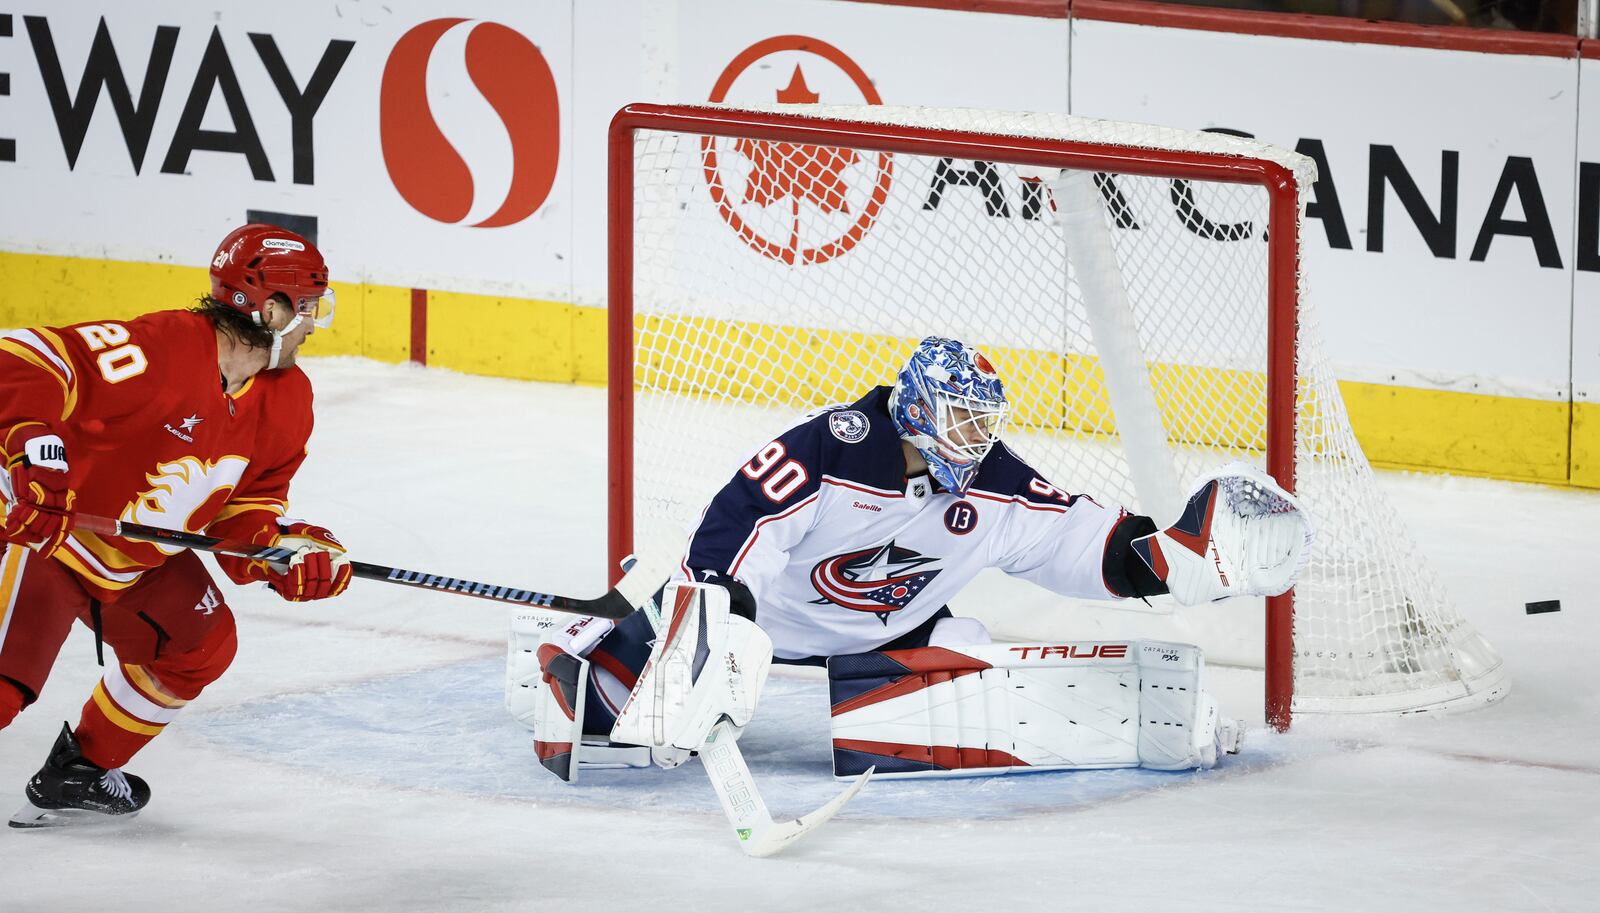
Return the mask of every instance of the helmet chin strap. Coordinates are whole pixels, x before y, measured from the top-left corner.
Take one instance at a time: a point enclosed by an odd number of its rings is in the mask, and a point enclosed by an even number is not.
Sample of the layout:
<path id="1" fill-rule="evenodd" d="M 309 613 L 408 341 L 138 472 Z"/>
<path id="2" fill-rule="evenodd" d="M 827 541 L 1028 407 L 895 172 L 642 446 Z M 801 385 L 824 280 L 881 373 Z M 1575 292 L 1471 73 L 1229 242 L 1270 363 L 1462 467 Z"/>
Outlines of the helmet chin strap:
<path id="1" fill-rule="evenodd" d="M 283 329 L 273 332 L 273 342 L 269 354 L 269 361 L 266 370 L 274 370 L 278 368 L 284 338 L 295 330 L 304 319 L 304 315 L 296 314 L 293 318 Z"/>

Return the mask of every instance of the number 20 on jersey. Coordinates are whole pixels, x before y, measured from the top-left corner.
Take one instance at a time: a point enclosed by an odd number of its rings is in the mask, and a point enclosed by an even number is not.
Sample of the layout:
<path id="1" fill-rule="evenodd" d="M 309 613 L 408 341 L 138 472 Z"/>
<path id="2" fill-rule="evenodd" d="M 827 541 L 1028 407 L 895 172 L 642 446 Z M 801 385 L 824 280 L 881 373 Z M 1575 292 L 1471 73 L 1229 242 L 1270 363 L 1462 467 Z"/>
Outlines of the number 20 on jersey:
<path id="1" fill-rule="evenodd" d="M 98 351 L 97 364 L 104 379 L 109 383 L 115 384 L 142 374 L 148 367 L 146 356 L 140 347 L 130 342 L 131 334 L 125 326 L 115 323 L 102 323 L 81 326 L 76 329 L 92 353 Z"/>

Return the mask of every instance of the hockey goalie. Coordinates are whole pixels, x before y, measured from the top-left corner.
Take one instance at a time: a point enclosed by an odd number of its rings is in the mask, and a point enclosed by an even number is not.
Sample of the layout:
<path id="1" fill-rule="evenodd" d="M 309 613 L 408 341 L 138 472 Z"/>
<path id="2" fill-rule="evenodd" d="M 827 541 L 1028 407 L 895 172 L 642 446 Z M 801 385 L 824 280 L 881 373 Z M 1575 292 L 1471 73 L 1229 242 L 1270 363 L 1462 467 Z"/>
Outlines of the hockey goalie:
<path id="1" fill-rule="evenodd" d="M 1312 548 L 1311 520 L 1295 499 L 1259 469 L 1237 462 L 1197 482 L 1181 514 L 1166 525 L 1053 485 L 1001 440 L 1009 405 L 998 373 L 979 351 L 956 340 L 924 339 L 891 385 L 875 388 L 856 402 L 813 412 L 755 451 L 705 507 L 675 574 L 651 605 L 620 622 L 586 617 L 547 630 L 514 622 L 509 650 L 507 708 L 532 730 L 540 763 L 565 780 L 592 766 L 675 766 L 706 746 L 719 724 L 734 737 L 752 718 L 771 663 L 826 665 L 831 693 L 834 773 L 846 778 L 875 767 L 879 777 L 967 776 L 1044 769 L 1137 767 L 1171 770 L 1212 767 L 1220 753 L 1238 750 L 1241 732 L 1204 690 L 1204 658 L 1193 645 L 1149 642 L 993 644 L 977 619 L 954 616 L 945 604 L 980 571 L 991 566 L 1066 596 L 1119 600 L 1164 596 L 1187 606 L 1242 595 L 1277 595 L 1292 587 Z"/>

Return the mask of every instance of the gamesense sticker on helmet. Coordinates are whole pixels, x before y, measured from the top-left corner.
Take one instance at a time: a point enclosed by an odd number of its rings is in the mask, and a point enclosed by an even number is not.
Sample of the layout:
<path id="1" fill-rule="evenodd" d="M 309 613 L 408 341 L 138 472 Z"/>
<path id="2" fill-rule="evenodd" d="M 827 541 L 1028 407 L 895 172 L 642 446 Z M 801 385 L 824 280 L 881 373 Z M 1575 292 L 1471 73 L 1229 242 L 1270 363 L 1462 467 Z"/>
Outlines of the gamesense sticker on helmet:
<path id="1" fill-rule="evenodd" d="M 322 255 L 310 241 L 285 229 L 261 223 L 251 223 L 233 230 L 221 242 L 211 262 L 212 297 L 247 313 L 260 322 L 260 312 L 275 295 L 281 295 L 297 305 L 304 300 L 321 298 L 328 293 L 328 270 Z"/>

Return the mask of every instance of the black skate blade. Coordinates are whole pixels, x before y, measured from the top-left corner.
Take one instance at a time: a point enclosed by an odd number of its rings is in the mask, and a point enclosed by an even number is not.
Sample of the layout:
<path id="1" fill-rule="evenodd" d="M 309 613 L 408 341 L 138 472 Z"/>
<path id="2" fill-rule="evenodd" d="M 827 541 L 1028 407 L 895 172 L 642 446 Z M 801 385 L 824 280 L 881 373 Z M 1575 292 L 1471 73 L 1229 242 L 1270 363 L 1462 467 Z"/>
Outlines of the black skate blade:
<path id="1" fill-rule="evenodd" d="M 85 809 L 45 809 L 28 802 L 8 820 L 9 827 L 23 829 L 37 829 L 68 826 L 93 826 L 123 821 L 137 816 L 138 810 L 120 815 L 112 815 Z"/>

